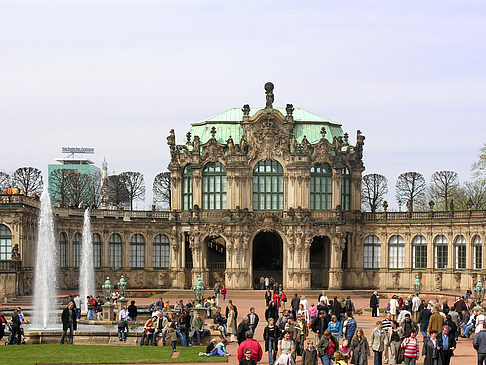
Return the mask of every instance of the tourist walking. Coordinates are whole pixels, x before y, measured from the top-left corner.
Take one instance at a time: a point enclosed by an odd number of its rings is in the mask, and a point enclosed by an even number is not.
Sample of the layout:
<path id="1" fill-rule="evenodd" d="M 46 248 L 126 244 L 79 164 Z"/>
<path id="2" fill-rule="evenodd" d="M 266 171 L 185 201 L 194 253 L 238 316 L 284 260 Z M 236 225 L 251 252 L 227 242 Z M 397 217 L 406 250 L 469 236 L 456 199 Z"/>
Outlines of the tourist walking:
<path id="1" fill-rule="evenodd" d="M 251 352 L 251 359 L 258 363 L 262 359 L 263 353 L 262 349 L 258 341 L 253 338 L 253 331 L 246 331 L 246 340 L 241 343 L 238 348 L 237 355 L 239 361 L 243 359 L 245 350 L 249 349 Z"/>
<path id="2" fill-rule="evenodd" d="M 445 325 L 442 330 L 442 333 L 438 335 L 438 342 L 440 365 L 450 365 L 450 360 L 456 347 L 456 341 L 453 334 L 449 332 L 450 330 L 449 326 Z"/>
<path id="3" fill-rule="evenodd" d="M 303 352 L 302 357 L 302 365 L 317 365 L 318 363 L 318 353 L 315 347 L 314 346 L 312 341 L 307 341 L 307 346 Z"/>
<path id="4" fill-rule="evenodd" d="M 295 363 L 294 355 L 295 351 L 295 347 L 294 343 L 290 338 L 290 333 L 286 330 L 283 334 L 283 338 L 278 341 L 277 362 L 274 364 L 279 365 L 294 365 Z"/>
<path id="5" fill-rule="evenodd" d="M 474 337 L 473 344 L 474 349 L 477 351 L 478 361 L 478 365 L 482 365 L 486 364 L 486 329 L 483 329 Z"/>
<path id="6" fill-rule="evenodd" d="M 129 305 L 127 309 L 128 311 L 128 315 L 130 319 L 131 322 L 135 322 L 137 318 L 138 314 L 138 310 L 134 300 L 132 300 L 130 305 Z"/>
<path id="7" fill-rule="evenodd" d="M 63 331 L 61 339 L 59 344 L 64 344 L 64 340 L 67 334 L 68 329 L 69 331 L 69 344 L 73 344 L 73 335 L 75 330 L 77 330 L 76 312 L 74 309 L 74 302 L 69 302 L 68 306 L 64 309 L 61 316 L 63 327 Z"/>
<path id="8" fill-rule="evenodd" d="M 378 300 L 377 291 L 374 291 L 370 298 L 370 306 L 372 313 L 372 317 L 378 317 L 378 308 L 379 304 Z"/>
<path id="9" fill-rule="evenodd" d="M 397 313 L 399 306 L 398 301 L 396 295 L 393 295 L 389 303 L 389 310 L 391 314 L 393 320 L 397 320 L 397 317 L 398 313 Z"/>
<path id="10" fill-rule="evenodd" d="M 433 329 L 430 334 L 430 337 L 425 339 L 422 351 L 422 353 L 424 360 L 424 365 L 439 365 L 439 356 L 437 348 L 438 348 L 437 337 L 437 332 Z"/>
<path id="11" fill-rule="evenodd" d="M 227 310 L 229 307 L 229 311 L 227 311 L 227 332 L 230 336 L 230 342 L 234 342 L 235 340 L 236 328 L 235 313 L 233 305 L 229 304 L 231 305 L 228 305 Z"/>
<path id="12" fill-rule="evenodd" d="M 320 340 L 326 330 L 327 330 L 330 319 L 329 315 L 324 311 L 321 311 L 319 317 L 316 318 L 311 324 L 311 328 L 315 334 L 315 343 L 317 344 Z"/>
<path id="13" fill-rule="evenodd" d="M 275 324 L 275 320 L 271 316 L 268 320 L 268 324 L 264 330 L 263 337 L 265 344 L 265 352 L 268 352 L 269 365 L 273 365 L 276 360 L 277 350 L 277 342 L 280 336 L 280 332 L 279 328 Z"/>
<path id="14" fill-rule="evenodd" d="M 321 359 L 322 365 L 332 365 L 332 361 L 334 357 L 334 353 L 339 350 L 339 345 L 337 340 L 332 335 L 331 330 L 326 330 L 320 340 L 316 347 L 317 350 Z"/>
<path id="15" fill-rule="evenodd" d="M 368 342 L 364 334 L 364 331 L 360 328 L 358 328 L 355 335 L 351 341 L 350 346 L 351 358 L 350 363 L 354 365 L 368 365 L 368 358 L 370 354 Z"/>
<path id="16" fill-rule="evenodd" d="M 429 320 L 428 330 L 426 331 L 429 333 L 433 330 L 437 331 L 438 333 L 442 332 L 443 325 L 444 321 L 444 317 L 440 314 L 440 307 L 441 306 L 437 305 L 434 308 L 434 312 L 431 316 Z"/>
<path id="17" fill-rule="evenodd" d="M 244 341 L 246 340 L 246 333 L 251 330 L 250 329 L 248 316 L 244 316 L 242 319 L 242 321 L 238 326 L 236 333 L 238 344 L 240 344 Z"/>
<path id="18" fill-rule="evenodd" d="M 370 341 L 370 345 L 374 353 L 374 365 L 382 365 L 383 352 L 385 348 L 385 343 L 389 342 L 388 341 L 388 336 L 386 332 L 382 328 L 382 322 L 377 320 L 376 325 L 371 334 Z"/>
<path id="19" fill-rule="evenodd" d="M 127 306 L 124 306 L 120 312 L 118 316 L 118 335 L 119 341 L 125 341 L 126 343 L 126 333 L 128 333 L 128 325 L 129 317 L 128 313 Z"/>
<path id="20" fill-rule="evenodd" d="M 244 358 L 240 360 L 238 364 L 241 365 L 255 365 L 257 364 L 255 360 L 251 358 L 252 353 L 250 349 L 246 349 L 244 352 Z"/>
<path id="21" fill-rule="evenodd" d="M 418 323 L 420 324 L 420 331 L 424 339 L 424 341 L 427 336 L 427 332 L 431 315 L 432 315 L 432 313 L 428 307 L 424 305 L 424 308 L 420 311 L 418 319 Z"/>
<path id="22" fill-rule="evenodd" d="M 338 321 L 336 316 L 334 315 L 332 315 L 331 320 L 328 324 L 328 325 L 327 329 L 331 331 L 332 334 L 336 339 L 339 344 L 341 329 L 341 323 Z"/>
<path id="23" fill-rule="evenodd" d="M 404 348 L 404 359 L 405 365 L 415 365 L 416 361 L 419 356 L 419 343 L 417 338 L 416 337 L 416 331 L 417 330 L 413 329 L 410 332 L 410 336 L 404 339 L 401 346 L 402 347 Z"/>
<path id="24" fill-rule="evenodd" d="M 278 320 L 278 311 L 273 302 L 270 302 L 270 304 L 265 311 L 265 318 L 267 321 L 268 322 L 270 318 L 273 318 L 275 322 Z"/>
<path id="25" fill-rule="evenodd" d="M 249 320 L 249 324 L 250 330 L 254 333 L 259 322 L 259 317 L 255 312 L 255 308 L 253 307 L 250 308 L 250 312 L 247 316 Z"/>

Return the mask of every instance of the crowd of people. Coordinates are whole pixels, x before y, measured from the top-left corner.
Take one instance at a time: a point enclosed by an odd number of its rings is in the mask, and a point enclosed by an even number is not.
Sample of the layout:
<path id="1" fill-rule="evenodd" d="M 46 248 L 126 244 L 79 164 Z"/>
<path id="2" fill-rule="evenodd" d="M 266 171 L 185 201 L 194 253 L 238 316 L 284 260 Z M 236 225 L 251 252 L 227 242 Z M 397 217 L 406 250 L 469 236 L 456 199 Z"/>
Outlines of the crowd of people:
<path id="1" fill-rule="evenodd" d="M 37 193 L 32 191 L 33 190 L 28 190 L 26 194 L 22 188 L 20 188 L 17 186 L 8 186 L 6 190 L 5 191 L 5 195 L 11 196 L 12 195 L 23 195 L 36 200 L 40 199 Z"/>

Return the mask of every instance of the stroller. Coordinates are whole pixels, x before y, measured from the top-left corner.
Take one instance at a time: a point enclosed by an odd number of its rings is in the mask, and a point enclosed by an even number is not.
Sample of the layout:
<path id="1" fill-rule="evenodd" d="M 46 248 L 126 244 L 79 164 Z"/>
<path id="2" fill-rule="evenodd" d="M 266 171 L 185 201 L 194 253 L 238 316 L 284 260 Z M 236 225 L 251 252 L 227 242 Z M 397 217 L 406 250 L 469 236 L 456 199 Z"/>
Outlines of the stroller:
<path id="1" fill-rule="evenodd" d="M 21 327 L 21 331 L 16 334 L 16 338 L 14 338 L 12 342 L 13 344 L 17 343 L 18 335 L 19 337 L 20 335 L 20 340 L 18 343 L 24 345 L 26 344 L 24 335 L 22 334 L 24 333 L 22 328 Z M 10 324 L 7 324 L 5 329 L 9 331 L 9 335 L 7 340 L 5 343 L 5 345 L 9 345 L 10 341 L 11 343 L 12 329 Z"/>

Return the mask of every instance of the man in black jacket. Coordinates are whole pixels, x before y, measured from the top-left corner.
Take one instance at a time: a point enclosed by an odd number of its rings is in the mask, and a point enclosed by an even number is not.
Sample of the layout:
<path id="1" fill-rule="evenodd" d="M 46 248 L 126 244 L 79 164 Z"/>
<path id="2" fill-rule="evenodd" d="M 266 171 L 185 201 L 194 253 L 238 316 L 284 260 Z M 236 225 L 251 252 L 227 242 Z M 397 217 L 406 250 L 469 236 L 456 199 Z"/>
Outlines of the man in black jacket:
<path id="1" fill-rule="evenodd" d="M 12 323 L 11 328 L 11 332 L 10 339 L 8 344 L 10 345 L 14 344 L 14 340 L 16 344 L 20 344 L 21 338 L 21 322 L 19 316 L 19 310 L 16 308 L 11 318 Z"/>
<path id="2" fill-rule="evenodd" d="M 295 321 L 296 317 L 296 314 L 299 309 L 300 302 L 300 298 L 299 298 L 297 293 L 295 293 L 295 294 L 291 301 L 292 315 L 292 316 Z"/>
<path id="3" fill-rule="evenodd" d="M 236 333 L 238 345 L 239 344 L 246 340 L 246 332 L 250 330 L 249 324 L 249 320 L 247 316 L 244 316 L 241 323 L 239 324 Z"/>
<path id="4" fill-rule="evenodd" d="M 316 335 L 315 336 L 315 343 L 317 344 L 321 338 L 328 327 L 328 323 L 330 322 L 330 316 L 325 311 L 321 311 L 320 313 L 319 311 L 319 317 L 315 318 L 313 322 L 311 324 L 311 328 Z"/>
<path id="5" fill-rule="evenodd" d="M 442 332 L 438 335 L 437 340 L 438 345 L 439 349 L 439 359 L 440 359 L 439 363 L 442 365 L 450 365 L 450 360 L 456 347 L 456 341 L 453 334 L 449 332 L 450 330 L 449 326 L 445 325 Z"/>
<path id="6" fill-rule="evenodd" d="M 372 313 L 372 317 L 378 317 L 378 300 L 377 293 L 375 290 L 370 299 L 370 306 Z"/>
<path id="7" fill-rule="evenodd" d="M 255 308 L 253 307 L 250 308 L 250 312 L 247 316 L 249 321 L 249 325 L 250 329 L 253 334 L 255 333 L 255 330 L 259 322 L 259 317 L 255 312 Z"/>
<path id="8" fill-rule="evenodd" d="M 73 344 L 73 334 L 74 330 L 77 330 L 76 312 L 74 308 L 74 302 L 69 302 L 67 307 L 63 310 L 61 318 L 62 319 L 63 329 L 62 338 L 61 336 L 60 344 L 64 344 L 64 340 L 67 334 L 68 329 L 70 330 L 69 339 L 69 344 Z"/>

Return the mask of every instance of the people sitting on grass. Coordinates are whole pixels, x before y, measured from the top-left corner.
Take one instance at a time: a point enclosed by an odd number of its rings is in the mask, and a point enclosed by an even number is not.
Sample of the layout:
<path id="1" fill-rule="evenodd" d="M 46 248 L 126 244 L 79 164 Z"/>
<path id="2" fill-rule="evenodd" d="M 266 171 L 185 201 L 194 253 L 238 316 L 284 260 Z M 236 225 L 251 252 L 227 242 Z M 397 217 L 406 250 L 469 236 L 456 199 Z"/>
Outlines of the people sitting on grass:
<path id="1" fill-rule="evenodd" d="M 205 356 L 209 357 L 216 356 L 229 356 L 231 355 L 227 352 L 223 342 L 218 342 L 214 337 L 208 344 L 206 348 L 206 352 L 204 354 L 203 352 L 199 352 L 199 356 Z"/>

